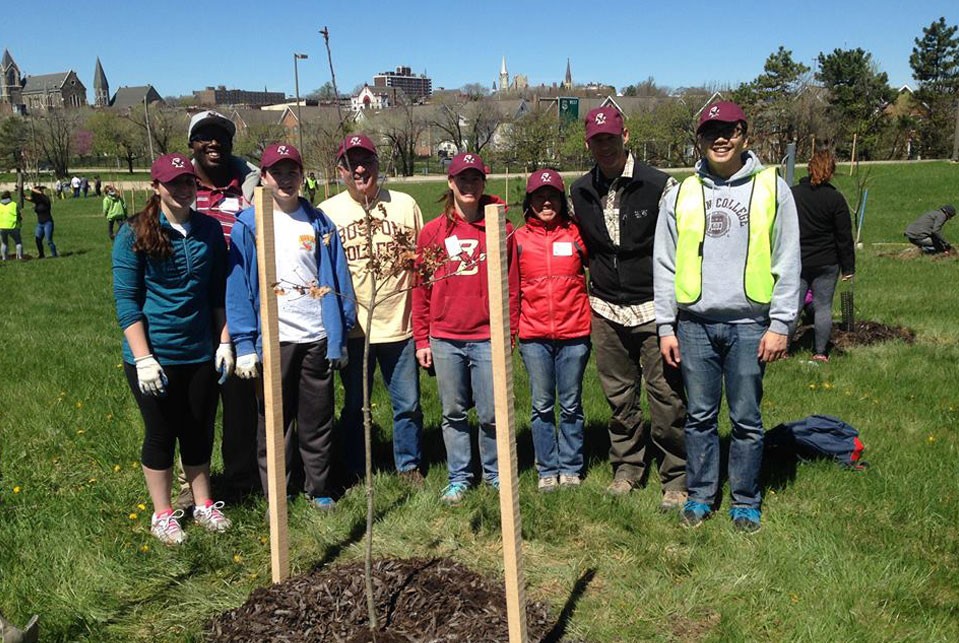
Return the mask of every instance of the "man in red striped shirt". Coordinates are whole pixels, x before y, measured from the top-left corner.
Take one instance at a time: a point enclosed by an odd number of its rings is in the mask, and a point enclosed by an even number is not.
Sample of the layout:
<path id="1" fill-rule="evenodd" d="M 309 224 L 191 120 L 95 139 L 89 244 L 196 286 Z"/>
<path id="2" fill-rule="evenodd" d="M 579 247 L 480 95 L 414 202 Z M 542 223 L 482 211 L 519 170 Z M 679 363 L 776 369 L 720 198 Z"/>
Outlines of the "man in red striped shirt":
<path id="1" fill-rule="evenodd" d="M 196 210 L 214 218 L 221 224 L 228 247 L 230 242 L 230 233 L 238 213 L 251 205 L 254 189 L 259 183 L 259 169 L 241 158 L 232 155 L 233 139 L 236 129 L 235 124 L 227 117 L 215 111 L 207 110 L 193 115 L 188 129 L 189 145 L 192 153 L 197 182 Z M 238 499 L 260 488 L 256 452 L 257 413 L 254 381 L 231 377 L 221 386 L 221 399 L 223 410 L 223 433 L 221 449 L 224 466 L 222 491 L 217 491 L 219 497 L 226 499 Z M 189 485 L 182 485 L 177 506 L 183 508 L 192 506 L 193 500 Z"/>

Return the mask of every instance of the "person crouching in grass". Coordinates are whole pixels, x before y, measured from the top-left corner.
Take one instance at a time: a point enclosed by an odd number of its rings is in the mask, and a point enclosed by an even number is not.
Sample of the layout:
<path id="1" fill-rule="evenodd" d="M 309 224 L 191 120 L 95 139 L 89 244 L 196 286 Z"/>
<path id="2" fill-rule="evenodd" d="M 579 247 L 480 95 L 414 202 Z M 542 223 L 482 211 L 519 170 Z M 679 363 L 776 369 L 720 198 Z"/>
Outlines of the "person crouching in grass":
<path id="1" fill-rule="evenodd" d="M 233 369 L 233 354 L 225 322 L 226 245 L 218 222 L 191 209 L 196 193 L 196 178 L 189 158 L 177 153 L 160 156 L 150 168 L 154 194 L 143 209 L 119 230 L 113 249 L 113 286 L 118 319 L 124 335 L 123 348 L 124 371 L 144 421 L 145 433 L 141 454 L 142 466 L 154 510 L 150 532 L 165 544 L 179 544 L 187 537 L 181 526 L 182 510 L 173 511 L 170 497 L 175 447 L 178 443 L 184 469 L 196 501 L 192 516 L 199 525 L 218 533 L 229 528 L 230 522 L 219 509 L 224 505 L 210 496 L 210 470 L 216 402 L 216 369 L 227 378 Z"/>

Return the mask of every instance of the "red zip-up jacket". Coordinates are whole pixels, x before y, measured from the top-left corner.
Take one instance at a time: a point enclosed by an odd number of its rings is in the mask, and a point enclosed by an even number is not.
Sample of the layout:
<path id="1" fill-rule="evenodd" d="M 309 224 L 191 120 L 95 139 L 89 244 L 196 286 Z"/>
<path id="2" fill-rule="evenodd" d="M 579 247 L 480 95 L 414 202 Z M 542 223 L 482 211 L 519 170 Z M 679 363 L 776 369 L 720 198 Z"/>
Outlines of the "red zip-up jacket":
<path id="1" fill-rule="evenodd" d="M 413 290 L 412 309 L 413 334 L 416 349 L 429 347 L 429 337 L 461 341 L 482 341 L 490 339 L 489 294 L 487 275 L 485 219 L 470 224 L 455 213 L 452 221 L 444 214 L 427 223 L 420 232 L 417 244 L 417 254 L 421 262 L 427 248 L 439 249 L 446 261 L 436 269 L 430 282 L 420 284 Z M 506 221 L 508 274 L 511 335 L 515 333 L 519 325 L 519 278 L 512 224 Z"/>
<path id="2" fill-rule="evenodd" d="M 526 224 L 515 233 L 519 261 L 520 283 L 520 310 L 519 339 L 565 340 L 589 336 L 591 329 L 591 313 L 586 286 L 585 269 L 588 262 L 588 254 L 577 225 L 570 221 L 555 220 L 547 224 L 534 217 L 528 217 Z"/>

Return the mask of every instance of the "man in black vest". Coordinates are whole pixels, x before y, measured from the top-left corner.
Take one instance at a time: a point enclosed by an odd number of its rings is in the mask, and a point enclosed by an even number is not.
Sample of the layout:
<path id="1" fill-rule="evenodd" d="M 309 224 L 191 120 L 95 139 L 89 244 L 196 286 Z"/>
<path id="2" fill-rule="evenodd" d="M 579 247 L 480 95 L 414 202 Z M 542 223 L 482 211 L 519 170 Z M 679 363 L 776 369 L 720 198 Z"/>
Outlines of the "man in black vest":
<path id="1" fill-rule="evenodd" d="M 629 137 L 620 112 L 613 107 L 602 107 L 591 110 L 586 117 L 586 144 L 596 165 L 570 187 L 576 220 L 590 256 L 590 302 L 592 309 L 592 341 L 600 381 L 613 413 L 609 421 L 610 459 L 615 476 L 607 491 L 615 495 L 625 494 L 644 483 L 653 459 L 658 459 L 663 492 L 660 508 L 665 511 L 680 509 L 686 500 L 684 429 L 685 408 L 680 371 L 664 365 L 659 349 L 653 302 L 653 241 L 662 195 L 676 181 L 658 170 L 636 161 L 625 147 Z M 650 429 L 646 431 L 640 401 L 640 383 L 644 379 L 650 408 Z"/>

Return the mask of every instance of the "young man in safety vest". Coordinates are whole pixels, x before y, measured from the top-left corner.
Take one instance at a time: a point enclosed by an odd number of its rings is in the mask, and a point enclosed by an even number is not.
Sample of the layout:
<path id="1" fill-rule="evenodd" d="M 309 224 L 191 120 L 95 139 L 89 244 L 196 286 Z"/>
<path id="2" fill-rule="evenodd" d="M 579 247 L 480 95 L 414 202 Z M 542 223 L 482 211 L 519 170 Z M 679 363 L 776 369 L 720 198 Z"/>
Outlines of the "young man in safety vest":
<path id="1" fill-rule="evenodd" d="M 697 135 L 701 158 L 694 174 L 666 194 L 658 221 L 654 246 L 655 307 L 662 357 L 667 364 L 681 367 L 687 394 L 686 443 L 688 499 L 681 514 L 684 526 L 696 527 L 709 517 L 719 500 L 720 488 L 718 418 L 724 381 L 732 429 L 728 471 L 732 500 L 730 513 L 735 529 L 749 534 L 760 529 L 761 490 L 758 484 L 763 452 L 763 424 L 760 409 L 765 365 L 786 356 L 789 329 L 797 314 L 801 265 L 797 211 L 789 186 L 777 175 L 775 168 L 764 168 L 755 154 L 747 150 L 747 121 L 741 108 L 732 102 L 717 102 L 707 107 L 700 116 Z"/>
<path id="2" fill-rule="evenodd" d="M 592 311 L 592 342 L 600 382 L 612 412 L 608 425 L 611 464 L 615 475 L 606 492 L 615 495 L 624 495 L 645 483 L 653 460 L 658 458 L 663 494 L 659 509 L 665 511 L 680 510 L 686 499 L 683 389 L 679 369 L 665 366 L 659 351 L 653 297 L 652 255 L 656 221 L 664 193 L 675 180 L 658 170 L 637 161 L 625 146 L 630 138 L 621 113 L 613 106 L 592 109 L 585 118 L 585 139 L 596 166 L 571 185 L 570 195 L 576 220 L 590 257 L 590 304 Z M 640 402 L 643 381 L 649 406 L 650 427 L 647 431 Z"/>

